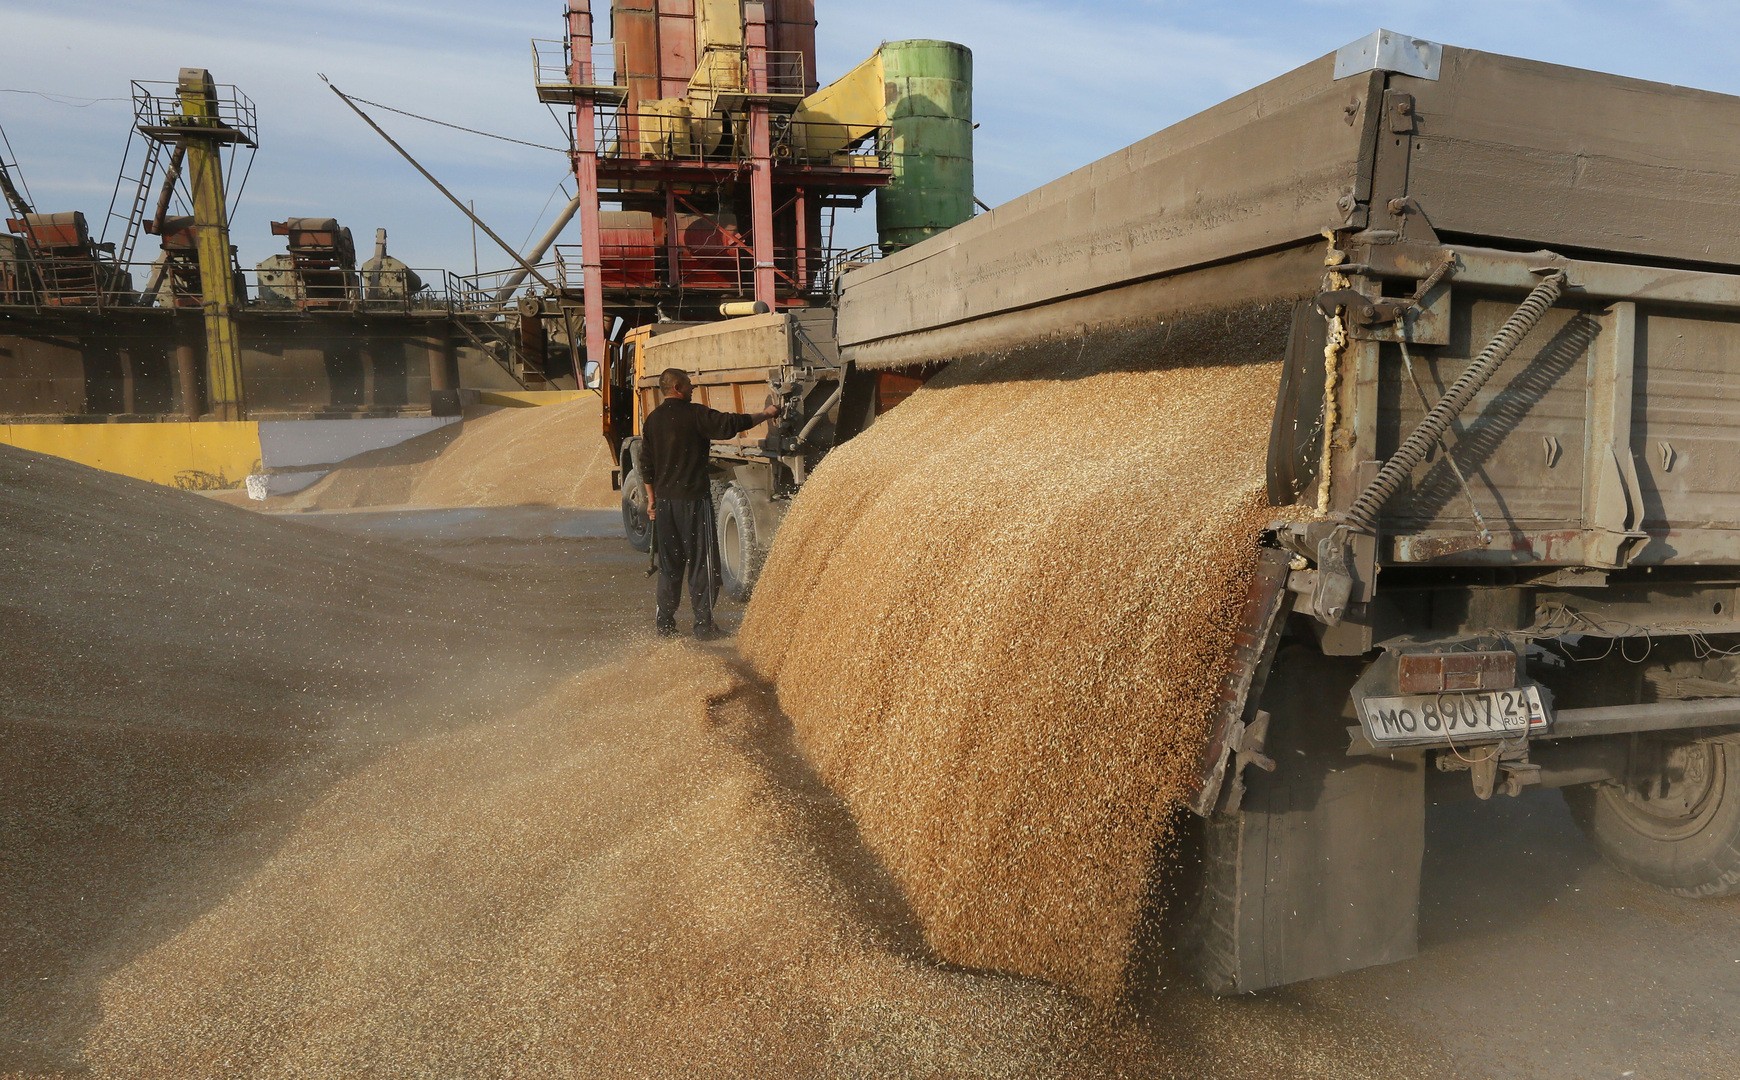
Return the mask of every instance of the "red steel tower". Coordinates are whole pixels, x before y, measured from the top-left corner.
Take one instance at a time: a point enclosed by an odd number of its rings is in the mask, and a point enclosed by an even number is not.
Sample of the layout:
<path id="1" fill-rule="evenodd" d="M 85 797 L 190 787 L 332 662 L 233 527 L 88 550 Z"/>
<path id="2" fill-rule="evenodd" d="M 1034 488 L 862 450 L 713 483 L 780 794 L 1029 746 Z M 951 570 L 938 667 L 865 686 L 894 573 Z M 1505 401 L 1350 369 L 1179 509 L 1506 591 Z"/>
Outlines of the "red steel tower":
<path id="1" fill-rule="evenodd" d="M 569 0 L 560 71 L 539 57 L 539 100 L 572 106 L 581 236 L 578 257 L 558 245 L 566 286 L 578 285 L 584 300 L 585 360 L 599 363 L 613 334 L 646 321 L 715 319 L 723 302 L 753 302 L 774 310 L 807 305 L 826 296 L 832 277 L 832 209 L 862 206 L 867 195 L 891 180 L 880 100 L 844 106 L 816 91 L 815 0 L 613 0 L 609 44 L 597 40 L 590 0 Z"/>

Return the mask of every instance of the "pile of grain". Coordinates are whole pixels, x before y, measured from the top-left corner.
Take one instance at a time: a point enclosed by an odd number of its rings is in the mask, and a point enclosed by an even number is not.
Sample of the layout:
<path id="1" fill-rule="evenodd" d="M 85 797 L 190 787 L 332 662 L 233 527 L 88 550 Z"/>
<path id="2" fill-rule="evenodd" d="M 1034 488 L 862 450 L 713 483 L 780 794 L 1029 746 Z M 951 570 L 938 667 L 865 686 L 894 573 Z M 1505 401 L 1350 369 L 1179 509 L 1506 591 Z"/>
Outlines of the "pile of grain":
<path id="1" fill-rule="evenodd" d="M 743 684 L 718 656 L 680 645 L 658 645 L 632 661 L 608 664 L 489 724 L 404 744 L 335 786 L 249 876 L 196 920 L 137 956 L 105 981 L 85 1057 L 97 1075 L 839 1077 L 1379 1076 L 1395 1064 L 1396 1035 L 1330 1007 L 1304 1026 L 1286 1001 L 1237 1008 L 1195 996 L 1164 999 L 1147 1019 L 1094 1011 L 1049 985 L 937 967 L 916 947 L 903 907 L 824 790 L 797 770 L 764 693 Z"/>
<path id="2" fill-rule="evenodd" d="M 770 696 L 712 652 L 632 636 L 645 621 L 646 580 L 618 540 L 583 549 L 589 572 L 542 580 L 471 569 L 0 447 L 0 660 L 8 676 L 0 708 L 0 1073 L 39 1076 L 719 1076 L 1250 1077 L 1434 1075 L 1398 1051 L 1418 1041 L 1330 994 L 1223 1003 L 1172 990 L 1145 1001 L 1143 1014 L 1099 1013 L 1050 985 L 934 965 L 896 888 L 835 797 L 808 770 Z"/>
<path id="3" fill-rule="evenodd" d="M 474 569 L 418 557 L 408 550 L 259 516 L 57 459 L 0 447 L 0 673 L 0 1070 L 65 1065 L 100 1012 L 100 985 L 128 957 L 178 931 L 248 874 L 333 779 L 396 741 L 481 720 L 531 698 L 567 671 L 574 654 L 617 648 L 625 622 L 642 623 L 637 605 L 606 605 L 599 583 L 565 575 L 526 589 L 523 574 Z"/>
<path id="4" fill-rule="evenodd" d="M 1045 977 L 1102 1001 L 1120 992 L 1157 850 L 1179 801 L 1188 795 L 1256 551 L 1255 534 L 1273 513 L 1264 503 L 1264 456 L 1285 333 L 1281 312 L 1262 311 L 1194 325 L 1033 349 L 1024 355 L 959 363 L 827 460 L 805 487 L 783 525 L 743 626 L 744 654 L 778 685 L 779 699 L 821 775 L 847 802 L 869 847 L 888 865 L 937 954 L 954 963 Z"/>
<path id="5" fill-rule="evenodd" d="M 611 459 L 601 432 L 599 399 L 593 394 L 564 403 L 530 408 L 499 408 L 394 446 L 354 457 L 310 488 L 286 498 L 271 500 L 273 509 L 323 510 L 395 506 L 419 507 L 548 506 L 588 509 L 615 508 L 619 498 L 610 485 Z"/>

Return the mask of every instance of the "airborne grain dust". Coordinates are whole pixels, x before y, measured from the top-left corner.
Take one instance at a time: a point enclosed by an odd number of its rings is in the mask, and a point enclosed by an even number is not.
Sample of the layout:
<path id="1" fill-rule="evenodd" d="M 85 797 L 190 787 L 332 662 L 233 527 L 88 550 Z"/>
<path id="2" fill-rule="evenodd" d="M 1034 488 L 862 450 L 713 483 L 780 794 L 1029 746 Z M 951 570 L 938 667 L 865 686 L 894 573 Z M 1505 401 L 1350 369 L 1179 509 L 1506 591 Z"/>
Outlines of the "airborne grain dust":
<path id="1" fill-rule="evenodd" d="M 1258 312 L 1155 347 L 1149 371 L 1132 349 L 1067 343 L 1026 355 L 957 364 L 824 462 L 785 520 L 742 629 L 744 654 L 770 678 L 819 772 L 844 799 L 870 848 L 885 862 L 937 954 L 953 963 L 1043 977 L 1104 1001 L 1121 991 L 1157 846 L 1165 840 L 1171 813 L 1189 793 L 1263 525 L 1274 513 L 1264 502 L 1264 456 L 1279 372 L 1277 358 L 1285 335 L 1272 312 Z"/>
<path id="2" fill-rule="evenodd" d="M 641 559 L 619 542 L 533 545 L 554 574 L 482 571 L 390 543 L 360 540 L 0 447 L 0 664 L 0 1075 L 170 1078 L 387 1076 L 862 1077 L 1429 1077 L 1433 1070 L 1397 1056 L 1416 1040 L 1329 996 L 1218 1002 L 1175 990 L 1147 999 L 1142 1012 L 1097 1010 L 1052 985 L 936 965 L 902 896 L 837 799 L 809 769 L 772 697 L 720 651 L 648 640 Z"/>

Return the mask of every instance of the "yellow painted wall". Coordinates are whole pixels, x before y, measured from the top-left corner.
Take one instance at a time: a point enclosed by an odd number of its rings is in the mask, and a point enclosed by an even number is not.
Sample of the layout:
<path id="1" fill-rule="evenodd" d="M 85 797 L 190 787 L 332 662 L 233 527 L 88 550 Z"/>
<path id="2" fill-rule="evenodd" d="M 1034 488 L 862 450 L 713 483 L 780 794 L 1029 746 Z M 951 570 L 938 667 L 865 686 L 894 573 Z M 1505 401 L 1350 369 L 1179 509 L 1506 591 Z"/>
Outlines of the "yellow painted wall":
<path id="1" fill-rule="evenodd" d="M 248 474 L 260 468 L 261 452 L 258 423 L 245 422 L 167 422 L 63 424 L 0 424 L 0 443 L 71 460 L 88 466 L 160 484 L 198 491 L 240 486 Z"/>

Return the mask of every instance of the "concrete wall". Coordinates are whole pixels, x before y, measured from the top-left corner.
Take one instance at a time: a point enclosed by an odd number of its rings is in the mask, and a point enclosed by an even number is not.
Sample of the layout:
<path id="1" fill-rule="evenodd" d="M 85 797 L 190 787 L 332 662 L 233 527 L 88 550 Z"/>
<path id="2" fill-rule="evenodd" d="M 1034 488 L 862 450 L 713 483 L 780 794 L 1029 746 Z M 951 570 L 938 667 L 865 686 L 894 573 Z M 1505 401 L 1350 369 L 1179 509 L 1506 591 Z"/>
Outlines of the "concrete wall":
<path id="1" fill-rule="evenodd" d="M 312 484 L 346 458 L 395 445 L 460 420 L 457 416 L 227 422 L 51 423 L 0 424 L 0 443 L 62 458 L 121 475 L 183 489 L 208 490 L 240 487 L 252 474 L 260 476 L 270 494 L 287 494 Z"/>
<path id="2" fill-rule="evenodd" d="M 458 388 L 458 370 L 450 321 L 444 314 L 243 312 L 237 316 L 245 389 L 250 415 L 327 413 L 410 414 L 451 411 L 457 404 L 442 393 Z M 186 404 L 177 376 L 176 345 L 192 346 L 202 394 L 204 371 L 204 329 L 201 314 L 190 310 L 128 309 L 109 310 L 0 308 L 0 417 L 186 416 Z"/>
<path id="3" fill-rule="evenodd" d="M 402 418 L 358 418 L 354 419 L 261 421 L 259 425 L 260 473 L 266 493 L 273 495 L 292 493 L 314 484 L 345 459 L 374 450 L 383 449 L 459 421 L 459 417 L 406 417 Z"/>
<path id="4" fill-rule="evenodd" d="M 95 468 L 159 484 L 193 490 L 206 490 L 237 487 L 261 465 L 259 425 L 253 422 L 164 422 L 160 423 L 0 424 L 0 443 L 67 459 Z"/>

